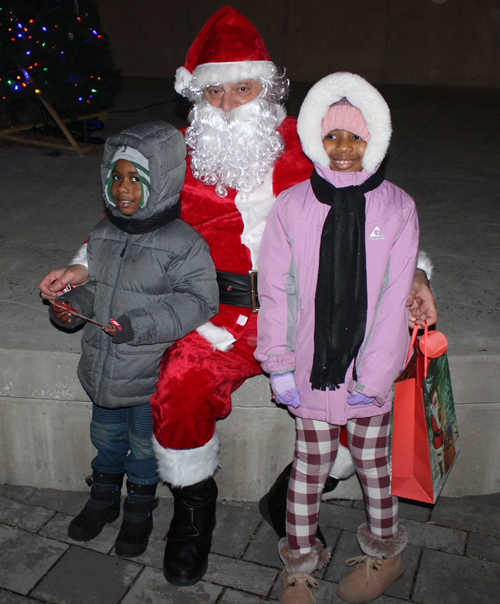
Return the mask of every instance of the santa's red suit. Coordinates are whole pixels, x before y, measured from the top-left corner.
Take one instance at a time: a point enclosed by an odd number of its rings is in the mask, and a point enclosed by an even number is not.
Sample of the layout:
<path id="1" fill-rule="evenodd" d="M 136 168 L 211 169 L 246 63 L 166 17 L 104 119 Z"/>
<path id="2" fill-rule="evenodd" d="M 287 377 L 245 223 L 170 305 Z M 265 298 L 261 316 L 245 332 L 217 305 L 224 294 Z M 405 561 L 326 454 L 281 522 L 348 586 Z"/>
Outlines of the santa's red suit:
<path id="1" fill-rule="evenodd" d="M 227 330 L 235 339 L 231 349 L 225 352 L 213 349 L 212 345 L 198 333 L 194 332 L 172 345 L 167 351 L 162 362 L 157 392 L 151 400 L 154 422 L 155 447 L 161 479 L 179 485 L 194 483 L 214 474 L 218 464 L 219 441 L 215 431 L 216 419 L 226 417 L 231 409 L 231 393 L 248 378 L 263 373 L 253 355 L 256 343 L 256 315 L 248 307 L 221 304 L 219 313 L 210 321 L 214 326 Z M 266 217 L 277 195 L 283 190 L 308 178 L 313 166 L 303 154 L 296 131 L 296 120 L 286 116 L 278 130 L 286 147 L 265 182 L 255 191 L 247 195 L 230 190 L 224 199 L 215 195 L 215 187 L 206 185 L 193 177 L 188 160 L 185 185 L 181 194 L 182 217 L 204 237 L 209 245 L 217 271 L 246 275 L 256 266 L 259 243 Z M 242 242 L 243 235 L 249 247 Z"/>

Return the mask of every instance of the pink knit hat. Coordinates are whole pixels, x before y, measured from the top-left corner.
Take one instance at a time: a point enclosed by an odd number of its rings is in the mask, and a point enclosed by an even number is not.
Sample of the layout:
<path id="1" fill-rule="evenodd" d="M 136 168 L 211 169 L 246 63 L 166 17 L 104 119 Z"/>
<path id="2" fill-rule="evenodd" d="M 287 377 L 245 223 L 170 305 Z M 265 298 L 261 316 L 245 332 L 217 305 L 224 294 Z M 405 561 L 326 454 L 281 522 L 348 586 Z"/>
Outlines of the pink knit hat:
<path id="1" fill-rule="evenodd" d="M 328 111 L 321 124 L 321 133 L 322 139 L 333 130 L 344 130 L 360 136 L 366 143 L 371 138 L 361 111 L 344 98 L 340 101 L 330 106 Z"/>

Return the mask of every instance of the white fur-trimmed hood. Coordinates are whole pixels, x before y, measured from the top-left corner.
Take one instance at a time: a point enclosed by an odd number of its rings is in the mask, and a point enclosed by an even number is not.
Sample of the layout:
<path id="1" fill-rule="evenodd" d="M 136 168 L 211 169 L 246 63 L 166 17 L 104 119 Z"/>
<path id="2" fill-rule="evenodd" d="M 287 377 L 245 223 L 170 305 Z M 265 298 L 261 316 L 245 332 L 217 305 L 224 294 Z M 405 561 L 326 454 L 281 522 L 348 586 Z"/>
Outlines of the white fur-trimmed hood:
<path id="1" fill-rule="evenodd" d="M 384 158 L 387 152 L 392 132 L 390 112 L 386 102 L 380 93 L 370 84 L 360 76 L 346 72 L 338 72 L 323 78 L 312 87 L 306 97 L 301 107 L 298 119 L 297 130 L 305 154 L 314 162 L 324 167 L 329 167 L 330 159 L 324 149 L 321 134 L 321 122 L 327 113 L 330 106 L 345 97 L 354 106 L 360 110 L 365 120 L 370 136 L 362 162 L 363 167 L 368 173 L 373 173 Z"/>

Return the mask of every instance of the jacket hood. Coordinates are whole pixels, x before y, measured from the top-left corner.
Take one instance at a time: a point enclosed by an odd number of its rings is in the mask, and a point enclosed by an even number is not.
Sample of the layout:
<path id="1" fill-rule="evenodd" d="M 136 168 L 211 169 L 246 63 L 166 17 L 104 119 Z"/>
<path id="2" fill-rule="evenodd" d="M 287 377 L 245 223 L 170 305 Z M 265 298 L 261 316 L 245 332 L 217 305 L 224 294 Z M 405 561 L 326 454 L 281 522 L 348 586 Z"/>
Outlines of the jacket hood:
<path id="1" fill-rule="evenodd" d="M 186 146 L 183 135 L 173 126 L 167 122 L 158 121 L 135 126 L 107 139 L 101 166 L 101 177 L 104 194 L 103 199 L 113 215 L 128 219 L 140 220 L 149 218 L 174 206 L 178 201 L 184 182 L 186 166 Z M 148 160 L 151 184 L 151 188 L 146 205 L 138 210 L 131 216 L 124 216 L 118 209 L 107 202 L 105 193 L 108 175 L 115 152 L 120 146 L 127 146 L 136 149 Z"/>
<path id="2" fill-rule="evenodd" d="M 363 168 L 372 175 L 387 153 L 392 132 L 390 112 L 387 103 L 379 92 L 370 84 L 360 76 L 346 72 L 337 72 L 322 79 L 313 86 L 308 93 L 301 107 L 297 124 L 297 130 L 305 155 L 314 162 L 326 168 L 330 165 L 330 160 L 323 146 L 321 131 L 321 122 L 326 115 L 330 106 L 344 98 L 360 110 L 366 123 L 370 136 L 362 162 Z"/>

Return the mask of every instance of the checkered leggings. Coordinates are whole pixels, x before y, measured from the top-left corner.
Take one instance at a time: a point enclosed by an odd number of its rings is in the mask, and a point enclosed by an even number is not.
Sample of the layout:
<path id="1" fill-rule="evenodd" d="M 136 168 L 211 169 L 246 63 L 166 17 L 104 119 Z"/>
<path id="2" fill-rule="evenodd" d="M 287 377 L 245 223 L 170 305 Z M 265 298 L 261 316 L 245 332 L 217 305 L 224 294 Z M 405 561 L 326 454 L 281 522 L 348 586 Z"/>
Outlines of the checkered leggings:
<path id="1" fill-rule="evenodd" d="M 337 453 L 340 431 L 340 427 L 320 421 L 296 418 L 296 439 L 293 466 L 289 485 L 287 507 L 287 538 L 292 550 L 300 550 L 301 554 L 309 552 L 314 545 L 318 521 L 322 490 Z M 364 493 L 368 525 L 372 536 L 382 539 L 388 539 L 396 535 L 398 522 L 398 499 L 390 495 L 389 454 L 390 426 L 391 413 L 373 417 L 349 420 L 347 426 L 348 443 Z"/>

